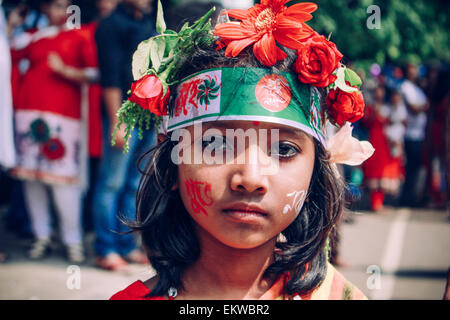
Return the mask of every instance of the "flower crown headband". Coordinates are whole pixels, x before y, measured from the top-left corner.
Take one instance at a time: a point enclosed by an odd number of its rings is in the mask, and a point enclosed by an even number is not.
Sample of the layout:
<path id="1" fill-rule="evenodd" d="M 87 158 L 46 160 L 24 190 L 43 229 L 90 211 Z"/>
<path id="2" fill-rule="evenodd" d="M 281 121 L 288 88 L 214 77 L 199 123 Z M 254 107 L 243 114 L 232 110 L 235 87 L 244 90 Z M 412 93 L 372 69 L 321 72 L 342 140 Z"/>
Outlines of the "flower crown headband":
<path id="1" fill-rule="evenodd" d="M 316 4 L 285 0 L 263 0 L 247 10 L 238 9 L 226 10 L 220 19 L 225 16 L 228 21 L 218 24 L 212 31 L 210 18 L 216 8 L 213 8 L 193 24 L 185 23 L 179 32 L 166 29 L 161 4 L 159 0 L 156 23 L 158 35 L 142 42 L 134 53 L 132 67 L 134 82 L 131 87 L 129 98 L 118 112 L 119 122 L 115 130 L 125 123 L 125 151 L 128 151 L 128 141 L 134 128 L 138 126 L 140 139 L 145 127 L 148 131 L 152 121 L 158 129 L 162 124 L 163 115 L 169 118 L 168 132 L 197 121 L 226 120 L 230 119 L 259 120 L 290 125 L 307 132 L 323 143 L 323 127 L 327 119 L 341 128 L 335 136 L 326 143 L 333 162 L 354 165 L 360 164 L 373 154 L 374 148 L 366 141 L 361 142 L 351 137 L 352 128 L 348 125 L 364 116 L 364 102 L 360 87 L 362 83 L 357 74 L 340 63 L 343 56 L 332 42 L 316 32 L 304 22 L 312 18 L 311 13 L 318 9 Z M 297 56 L 292 73 L 271 74 L 270 69 L 250 68 L 258 77 L 249 82 L 243 74 L 242 68 L 221 68 L 205 70 L 181 80 L 176 80 L 177 72 L 185 61 L 184 57 L 194 52 L 198 45 L 212 45 L 215 41 L 218 50 L 225 48 L 225 57 L 237 57 L 246 47 L 253 46 L 254 57 L 265 66 L 270 67 L 287 58 L 287 54 L 276 44 L 295 50 Z M 267 97 L 279 97 L 275 102 L 282 105 L 288 95 L 289 101 L 283 107 L 274 109 L 263 99 Z M 176 87 L 175 111 L 169 115 L 167 109 L 170 93 Z M 326 88 L 326 110 L 321 110 L 317 88 Z M 246 105 L 257 105 L 261 108 L 248 109 Z M 231 113 L 224 105 L 241 106 L 232 108 Z M 234 83 L 234 89 L 227 88 L 226 83 Z M 236 94 L 236 87 L 242 93 Z M 248 103 L 252 99 L 259 102 Z M 228 16 L 236 20 L 229 21 Z"/>

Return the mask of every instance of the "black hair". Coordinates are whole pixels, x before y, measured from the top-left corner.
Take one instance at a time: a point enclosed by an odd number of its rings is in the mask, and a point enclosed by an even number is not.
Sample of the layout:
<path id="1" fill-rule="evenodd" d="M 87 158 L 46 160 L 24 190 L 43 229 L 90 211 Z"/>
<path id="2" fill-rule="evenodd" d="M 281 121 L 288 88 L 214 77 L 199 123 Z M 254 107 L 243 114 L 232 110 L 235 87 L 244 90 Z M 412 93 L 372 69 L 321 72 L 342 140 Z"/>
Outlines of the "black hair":
<path id="1" fill-rule="evenodd" d="M 142 174 L 137 196 L 137 214 L 136 221 L 128 224 L 131 229 L 140 231 L 143 243 L 152 266 L 160 277 L 148 296 L 164 296 L 170 287 L 183 289 L 182 277 L 185 269 L 196 261 L 200 255 L 200 245 L 195 229 L 195 223 L 185 208 L 178 190 L 173 192 L 172 188 L 177 181 L 177 166 L 171 160 L 171 154 L 176 142 L 171 141 L 170 132 L 164 141 L 150 150 L 139 159 L 139 167 Z M 327 239 L 342 210 L 343 189 L 341 181 L 329 161 L 329 154 L 321 143 L 314 139 L 315 151 L 315 161 L 307 201 L 296 218 L 282 233 L 286 240 L 275 243 L 278 249 L 273 263 L 266 270 L 264 276 L 272 278 L 289 271 L 291 275 L 286 288 L 286 294 L 305 293 L 313 289 L 324 279 L 327 268 L 327 254 L 325 250 Z M 241 53 L 238 58 L 225 58 L 223 51 L 217 51 L 214 45 L 209 44 L 198 47 L 193 54 L 185 57 L 183 66 L 176 76 L 177 80 L 200 70 L 216 67 L 265 67 L 253 55 L 250 48 Z M 290 71 L 295 60 L 295 52 L 283 48 L 289 56 L 272 68 L 272 72 L 283 71 Z M 172 90 L 172 95 L 169 105 L 169 110 L 173 109 L 175 90 Z"/>

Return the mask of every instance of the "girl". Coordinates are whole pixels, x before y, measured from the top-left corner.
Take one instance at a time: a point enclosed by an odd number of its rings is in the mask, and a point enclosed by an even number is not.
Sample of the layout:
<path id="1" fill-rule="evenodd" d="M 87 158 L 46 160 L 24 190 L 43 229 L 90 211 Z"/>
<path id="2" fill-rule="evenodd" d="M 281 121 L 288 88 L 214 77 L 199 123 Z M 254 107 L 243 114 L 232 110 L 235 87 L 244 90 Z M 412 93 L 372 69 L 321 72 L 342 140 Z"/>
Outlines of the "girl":
<path id="1" fill-rule="evenodd" d="M 31 259 L 41 259 L 49 250 L 51 233 L 49 196 L 47 192 L 51 191 L 60 220 L 61 237 L 66 247 L 69 261 L 79 263 L 85 260 L 82 244 L 81 213 L 82 174 L 86 157 L 82 116 L 81 99 L 80 84 L 94 81 L 97 76 L 95 49 L 85 35 L 76 29 L 69 30 L 66 23 L 67 17 L 67 9 L 70 4 L 69 0 L 41 0 L 40 9 L 48 19 L 50 26 L 24 33 L 12 42 L 13 63 L 18 63 L 23 59 L 29 60 L 30 66 L 21 80 L 15 104 L 15 133 L 17 165 L 10 173 L 24 181 L 24 193 L 34 235 L 36 239 L 28 253 Z"/>
<path id="2" fill-rule="evenodd" d="M 338 95 L 348 94 L 337 87 L 327 98 L 328 110 L 332 110 L 344 129 L 328 145 L 327 152 L 322 131 L 324 122 L 319 89 L 335 82 L 343 73 L 331 74 L 340 67 L 341 54 L 331 42 L 316 34 L 303 22 L 317 7 L 312 3 L 302 3 L 287 8 L 279 5 L 281 1 L 265 1 L 248 10 L 227 10 L 228 15 L 243 22 L 225 22 L 216 26 L 214 33 L 209 32 L 208 14 L 189 28 L 186 24 L 177 35 L 159 26 L 163 38 L 173 51 L 164 53 L 159 68 L 153 55 L 151 71 L 139 74 L 141 57 L 145 57 L 145 43 L 138 48 L 133 66 L 137 80 L 132 87 L 130 98 L 119 112 L 119 120 L 130 127 L 154 116 L 169 114 L 159 138 L 159 145 L 147 153 L 148 159 L 137 196 L 137 221 L 130 226 L 140 231 L 151 263 L 158 274 L 145 282 L 137 281 L 111 299 L 361 299 L 365 296 L 337 272 L 327 261 L 327 238 L 341 212 L 342 185 L 331 162 L 357 163 L 368 154 L 356 140 L 350 138 L 351 128 L 340 121 L 347 119 L 356 120 L 361 107 L 357 88 L 348 93 L 349 108 L 356 110 L 345 115 L 337 109 Z M 322 51 L 315 67 L 325 71 L 321 74 L 305 69 L 299 57 L 307 59 L 308 51 L 300 55 L 296 50 L 300 37 L 310 53 Z M 271 28 L 278 23 L 278 31 L 290 23 L 289 13 L 303 29 L 291 27 L 276 35 L 284 47 L 276 47 Z M 219 51 L 214 43 L 219 38 Z"/>
<path id="3" fill-rule="evenodd" d="M 394 93 L 391 102 L 392 108 L 389 104 L 385 104 L 385 88 L 380 86 L 375 89 L 375 101 L 373 106 L 368 106 L 366 115 L 363 120 L 365 125 L 369 128 L 369 135 L 371 143 L 375 146 L 376 152 L 363 166 L 365 183 L 370 191 L 370 209 L 376 212 L 381 210 L 383 206 L 385 195 L 397 196 L 399 192 L 401 183 L 403 176 L 403 157 L 401 156 L 402 144 L 402 131 L 404 131 L 404 124 L 402 122 L 406 115 L 401 102 L 401 96 Z M 393 104 L 398 104 L 399 106 L 394 108 Z M 398 121 L 392 121 L 397 117 Z M 398 151 L 400 146 L 400 154 Z"/>

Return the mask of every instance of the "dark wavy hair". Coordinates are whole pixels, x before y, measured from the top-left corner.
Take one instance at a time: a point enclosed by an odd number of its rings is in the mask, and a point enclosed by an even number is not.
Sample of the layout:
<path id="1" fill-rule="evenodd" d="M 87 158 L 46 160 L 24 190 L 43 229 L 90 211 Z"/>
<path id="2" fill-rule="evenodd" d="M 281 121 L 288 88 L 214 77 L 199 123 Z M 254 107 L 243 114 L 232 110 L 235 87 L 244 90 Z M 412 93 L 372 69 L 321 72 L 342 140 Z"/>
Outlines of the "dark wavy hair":
<path id="1" fill-rule="evenodd" d="M 185 208 L 178 190 L 173 191 L 172 187 L 177 181 L 177 166 L 170 160 L 172 150 L 175 146 L 169 133 L 166 139 L 143 155 L 139 161 L 139 167 L 142 174 L 137 196 L 137 217 L 135 222 L 128 224 L 131 229 L 141 233 L 143 243 L 152 266 L 157 272 L 160 278 L 148 296 L 164 296 L 170 287 L 183 288 L 182 278 L 184 270 L 200 257 L 200 245 L 195 229 L 195 223 Z M 306 293 L 314 288 L 324 279 L 327 268 L 327 253 L 325 249 L 328 237 L 342 211 L 343 185 L 329 161 L 329 155 L 321 143 L 314 139 L 315 149 L 315 162 L 307 201 L 296 218 L 282 233 L 285 239 L 276 243 L 277 250 L 274 262 L 265 271 L 264 277 L 275 277 L 288 271 L 292 274 L 286 288 L 287 294 Z M 215 67 L 227 67 L 268 68 L 258 62 L 250 50 L 246 50 L 237 58 L 226 58 L 222 51 L 217 51 L 213 45 L 198 47 L 194 54 L 184 57 L 184 65 L 176 76 L 179 80 L 197 71 Z M 284 48 L 288 55 L 286 59 L 271 68 L 273 72 L 290 72 L 295 59 L 295 53 Z M 175 96 L 173 93 L 169 105 L 169 111 L 173 109 Z"/>

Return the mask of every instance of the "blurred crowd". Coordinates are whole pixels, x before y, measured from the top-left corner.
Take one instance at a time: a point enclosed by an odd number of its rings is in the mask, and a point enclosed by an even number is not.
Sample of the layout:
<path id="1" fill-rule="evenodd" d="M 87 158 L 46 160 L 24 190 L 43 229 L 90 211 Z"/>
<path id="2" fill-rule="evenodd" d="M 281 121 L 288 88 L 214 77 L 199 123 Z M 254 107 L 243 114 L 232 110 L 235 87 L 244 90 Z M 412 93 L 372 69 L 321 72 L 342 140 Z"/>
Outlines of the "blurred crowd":
<path id="1" fill-rule="evenodd" d="M 30 259 L 41 259 L 51 251 L 56 236 L 64 245 L 67 259 L 74 263 L 82 263 L 86 257 L 82 234 L 91 230 L 95 235 L 96 266 L 109 270 L 126 269 L 129 262 L 147 263 L 147 259 L 128 230 L 120 220 L 131 218 L 136 211 L 135 199 L 139 181 L 138 156 L 157 142 L 154 134 L 147 134 L 142 141 L 134 134 L 127 155 L 122 152 L 124 131 L 119 130 L 115 147 L 111 146 L 111 134 L 117 124 L 116 113 L 126 95 L 132 81 L 131 66 L 132 56 L 139 42 L 156 34 L 155 25 L 156 0 L 105 0 L 87 1 L 47 0 L 3 1 L 0 14 L 0 122 L 1 202 L 9 207 L 5 218 L 8 231 L 33 239 L 27 254 Z M 372 143 L 377 151 L 361 168 L 344 170 L 352 195 L 367 194 L 371 210 L 379 211 L 389 196 L 394 205 L 444 207 L 446 202 L 444 130 L 449 101 L 449 74 L 447 65 L 422 66 L 408 64 L 403 66 L 372 66 L 367 76 L 361 71 L 367 108 L 365 117 L 354 125 L 354 134 Z M 178 5 L 165 1 L 167 27 L 176 29 L 185 18 L 198 18 L 212 6 L 212 1 L 182 2 Z M 220 10 L 221 4 L 245 8 L 252 5 L 253 1 L 230 1 L 213 4 Z M 77 4 L 81 9 L 80 22 L 70 7 Z M 69 20 L 75 27 L 67 26 Z M 68 18 L 68 11 L 75 15 Z"/>
<path id="2" fill-rule="evenodd" d="M 387 64 L 383 67 L 373 63 L 367 75 L 363 70 L 359 72 L 363 80 L 362 90 L 365 97 L 366 106 L 364 118 L 355 124 L 354 134 L 360 138 L 371 142 L 375 149 L 374 155 L 359 168 L 346 170 L 346 177 L 350 184 L 350 191 L 359 196 L 364 191 L 371 210 L 380 211 L 387 201 L 389 205 L 401 207 L 423 207 L 443 209 L 447 206 L 446 126 L 449 107 L 450 70 L 448 64 L 441 62 L 434 62 L 428 65 L 422 65 L 407 61 L 403 65 Z"/>

